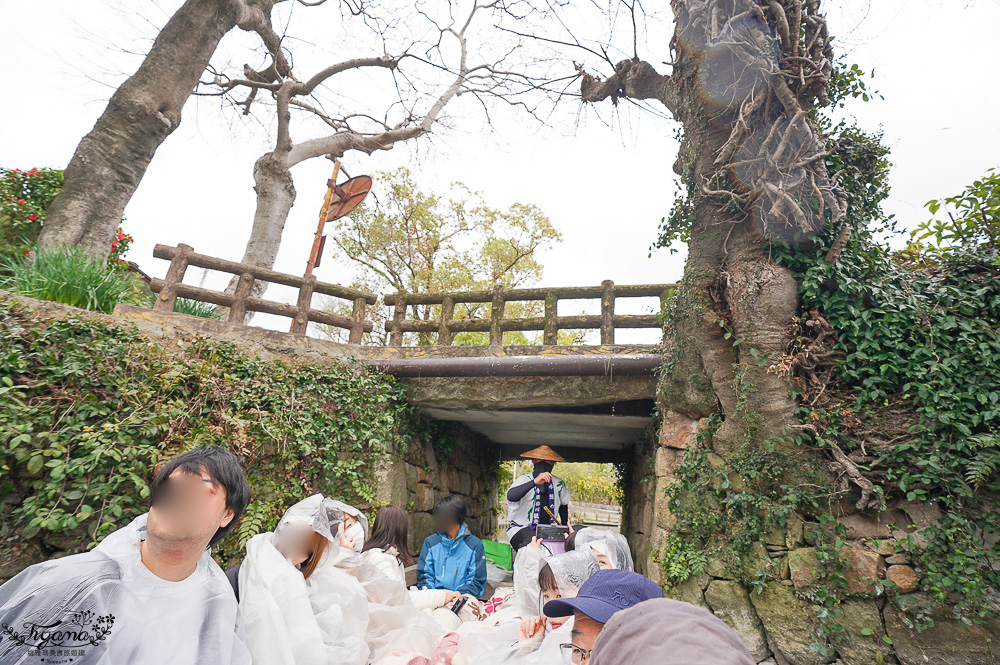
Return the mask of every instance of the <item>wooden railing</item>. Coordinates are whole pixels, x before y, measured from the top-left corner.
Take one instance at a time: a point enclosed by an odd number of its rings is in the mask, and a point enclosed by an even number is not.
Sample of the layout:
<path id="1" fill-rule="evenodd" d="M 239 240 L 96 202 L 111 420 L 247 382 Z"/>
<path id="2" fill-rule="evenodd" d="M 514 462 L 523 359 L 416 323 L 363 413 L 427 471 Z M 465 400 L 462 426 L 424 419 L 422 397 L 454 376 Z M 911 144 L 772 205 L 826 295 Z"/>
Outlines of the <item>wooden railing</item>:
<path id="1" fill-rule="evenodd" d="M 402 346 L 404 333 L 437 333 L 437 345 L 452 345 L 455 333 L 466 332 L 489 332 L 489 345 L 501 345 L 504 331 L 542 331 L 544 345 L 558 344 L 558 331 L 566 329 L 600 329 L 601 344 L 614 344 L 615 329 L 661 328 L 662 324 L 657 315 L 626 315 L 614 313 L 616 300 L 620 298 L 647 297 L 658 297 L 662 306 L 670 296 L 674 284 L 616 286 L 612 281 L 604 281 L 601 286 L 583 287 L 506 289 L 499 287 L 489 290 L 427 294 L 398 293 L 384 296 L 385 305 L 394 307 L 393 318 L 385 324 L 386 331 L 390 333 L 390 346 Z M 558 316 L 558 300 L 599 299 L 601 303 L 601 315 Z M 507 302 L 544 301 L 544 315 L 540 317 L 505 318 L 504 311 Z M 453 318 L 456 304 L 477 304 L 491 303 L 489 318 Z M 440 305 L 440 316 L 435 319 L 407 319 L 407 310 L 412 305 Z"/>
<path id="2" fill-rule="evenodd" d="M 150 289 L 159 295 L 154 306 L 155 310 L 172 312 L 177 296 L 229 308 L 228 321 L 242 323 L 247 312 L 258 312 L 293 318 L 291 333 L 305 335 L 309 321 L 349 330 L 349 343 L 361 344 L 363 332 L 371 332 L 374 323 L 364 318 L 366 305 L 374 305 L 377 301 L 376 294 L 318 281 L 314 275 L 301 277 L 194 253 L 193 248 L 184 244 L 173 247 L 157 244 L 154 249 L 154 257 L 172 261 L 165 279 L 151 279 Z M 231 294 L 183 284 L 184 273 L 189 266 L 212 269 L 240 276 L 235 292 Z M 256 280 L 299 288 L 297 303 L 293 305 L 266 300 L 250 296 Z M 349 317 L 311 308 L 312 293 L 318 293 L 353 302 L 352 315 Z"/>

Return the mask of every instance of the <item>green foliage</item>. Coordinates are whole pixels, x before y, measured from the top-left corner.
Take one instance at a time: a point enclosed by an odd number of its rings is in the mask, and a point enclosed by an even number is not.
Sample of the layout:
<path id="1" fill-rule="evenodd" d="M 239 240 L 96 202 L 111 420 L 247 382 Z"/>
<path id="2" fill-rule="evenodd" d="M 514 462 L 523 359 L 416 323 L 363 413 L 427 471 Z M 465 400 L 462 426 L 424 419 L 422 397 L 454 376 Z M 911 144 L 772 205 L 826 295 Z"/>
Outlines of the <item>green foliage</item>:
<path id="1" fill-rule="evenodd" d="M 145 297 L 135 276 L 128 272 L 111 268 L 103 261 L 95 260 L 78 247 L 56 247 L 39 247 L 27 257 L 8 258 L 0 268 L 0 288 L 24 296 L 56 302 L 80 308 L 110 313 L 118 303 L 145 304 Z"/>
<path id="2" fill-rule="evenodd" d="M 650 257 L 655 249 L 668 248 L 671 255 L 678 251 L 675 244 L 689 242 L 690 233 L 694 220 L 696 184 L 695 186 L 693 155 L 682 129 L 678 127 L 675 137 L 681 144 L 678 160 L 682 167 L 682 172 L 675 184 L 677 190 L 669 214 L 661 220 L 656 241 L 650 249 Z"/>
<path id="3" fill-rule="evenodd" d="M 690 239 L 690 234 L 694 219 L 694 185 L 693 176 L 683 177 L 675 183 L 677 189 L 672 206 L 667 216 L 661 219 L 657 238 L 650 250 L 650 257 L 655 249 L 669 249 L 670 255 L 679 252 L 675 245 L 679 243 L 687 243 Z"/>
<path id="4" fill-rule="evenodd" d="M 63 185 L 63 171 L 45 168 L 41 169 L 34 168 L 25 171 L 0 167 L 0 258 L 20 257 L 24 255 L 36 241 L 50 204 Z"/>
<path id="5" fill-rule="evenodd" d="M 418 418 L 413 427 L 419 438 L 424 441 L 429 441 L 435 453 L 435 457 L 441 464 L 447 464 L 447 460 L 451 458 L 458 447 L 458 433 L 461 427 L 459 423 L 452 421 L 438 420 L 427 418 Z"/>
<path id="6" fill-rule="evenodd" d="M 820 515 L 814 531 L 816 539 L 813 552 L 816 558 L 815 578 L 811 582 L 797 589 L 797 595 L 809 604 L 809 609 L 818 621 L 810 648 L 822 657 L 833 656 L 837 644 L 850 637 L 839 620 L 843 613 L 841 605 L 847 590 L 846 564 L 838 551 L 845 546 L 846 528 L 830 513 Z M 869 636 L 875 632 L 872 628 L 864 628 L 861 636 Z"/>
<path id="7" fill-rule="evenodd" d="M 618 472 L 614 466 L 609 464 L 585 463 L 560 463 L 555 472 L 566 484 L 574 501 L 612 505 L 621 505 L 623 494 L 619 481 Z"/>
<path id="8" fill-rule="evenodd" d="M 868 72 L 861 69 L 856 63 L 848 64 L 841 61 L 835 67 L 831 78 L 829 92 L 831 106 L 838 108 L 844 108 L 848 99 L 860 99 L 867 103 L 875 98 L 884 99 L 883 95 L 869 87 L 871 81 L 875 80 L 875 70 Z"/>
<path id="9" fill-rule="evenodd" d="M 708 558 L 704 551 L 688 540 L 683 539 L 676 534 L 668 538 L 667 545 L 658 555 L 658 561 L 667 578 L 675 583 L 681 583 L 692 577 L 696 577 L 704 573 L 708 564 Z"/>
<path id="10" fill-rule="evenodd" d="M 811 248 L 774 247 L 774 256 L 797 273 L 803 310 L 817 309 L 837 333 L 834 348 L 844 358 L 835 366 L 834 383 L 846 396 L 828 409 L 802 407 L 801 418 L 820 427 L 815 446 L 837 445 L 847 452 L 860 446 L 853 432 L 861 422 L 877 424 L 886 412 L 902 409 L 912 413 L 902 431 L 889 431 L 881 438 L 898 442 L 875 451 L 881 484 L 875 488 L 886 497 L 940 504 L 947 518 L 924 530 L 912 546 L 927 574 L 922 585 L 941 602 L 953 603 L 958 614 L 977 616 L 991 592 L 1000 587 L 1000 575 L 994 569 L 1000 548 L 985 546 L 983 532 L 1000 533 L 996 447 L 996 432 L 1000 430 L 1000 280 L 996 279 L 997 248 L 989 232 L 990 176 L 974 184 L 961 195 L 947 200 L 965 213 L 952 230 L 924 225 L 939 243 L 931 248 L 914 244 L 895 256 L 874 237 L 890 221 L 874 212 L 889 191 L 884 179 L 885 161 L 877 158 L 876 137 L 870 137 L 872 145 L 854 154 L 870 156 L 853 168 L 839 171 L 852 197 L 849 221 L 854 230 L 850 244 L 833 267 L 823 260 L 834 239 L 833 229 L 819 238 Z M 838 154 L 827 161 L 833 171 L 855 158 Z"/>
<path id="11" fill-rule="evenodd" d="M 181 298 L 176 298 L 173 312 L 217 320 L 222 318 L 222 314 L 216 306 L 208 303 Z"/>
<path id="12" fill-rule="evenodd" d="M 819 474 L 810 472 L 806 460 L 783 450 L 773 442 L 766 442 L 761 448 L 749 442 L 726 460 L 710 452 L 707 442 L 720 423 L 718 416 L 713 416 L 708 426 L 699 433 L 696 445 L 689 447 L 674 472 L 677 479 L 666 488 L 668 507 L 675 520 L 672 536 L 683 539 L 685 546 L 679 552 L 679 558 L 690 562 L 690 551 L 698 551 L 709 559 L 720 561 L 724 566 L 728 578 L 759 588 L 771 572 L 755 551 L 768 533 L 785 527 L 789 516 L 795 511 L 815 509 L 824 490 Z M 676 570 L 685 571 L 676 565 L 677 556 L 660 553 L 664 564 L 674 561 Z M 666 568 L 667 577 L 675 582 L 683 581 Z"/>
<path id="13" fill-rule="evenodd" d="M 216 552 L 224 563 L 242 556 L 242 544 L 255 533 L 272 527 L 288 505 L 316 490 L 363 506 L 374 497 L 375 462 L 397 452 L 395 441 L 409 432 L 410 416 L 401 387 L 390 378 L 338 364 L 325 367 L 294 367 L 245 355 L 230 344 L 195 338 L 178 354 L 169 353 L 134 329 L 75 319 L 42 321 L 10 301 L 0 304 L 0 495 L 8 497 L 3 529 L 13 528 L 53 549 L 87 545 L 147 509 L 148 484 L 156 462 L 195 446 L 220 445 L 241 455 L 254 495 L 246 519 Z"/>
<path id="14" fill-rule="evenodd" d="M 968 440 L 973 447 L 979 449 L 971 461 L 966 471 L 966 480 L 973 489 L 977 490 L 1000 469 L 1000 433 L 972 435 Z"/>
<path id="15" fill-rule="evenodd" d="M 375 179 L 378 206 L 362 204 L 350 215 L 340 219 L 330 226 L 330 235 L 339 250 L 360 269 L 354 285 L 375 292 L 405 292 L 413 294 L 488 289 L 498 285 L 510 288 L 539 280 L 543 269 L 537 255 L 563 238 L 537 206 L 516 202 L 504 210 L 488 207 L 479 192 L 472 191 L 460 183 L 453 183 L 447 196 L 422 191 L 407 168 L 378 174 Z M 454 319 L 483 318 L 489 314 L 489 303 L 460 303 L 455 305 Z M 507 303 L 507 316 L 540 316 L 542 303 Z M 384 334 L 385 306 L 375 305 L 368 308 L 366 316 L 375 322 L 374 343 L 384 343 L 376 337 Z M 440 315 L 441 305 L 412 305 L 408 316 L 429 320 Z M 454 344 L 484 344 L 488 337 L 485 333 L 456 333 Z M 528 343 L 522 332 L 506 333 L 504 343 Z M 422 345 L 433 344 L 437 333 L 415 334 L 415 341 Z"/>
<path id="16" fill-rule="evenodd" d="M 925 207 L 935 216 L 919 225 L 913 232 L 911 236 L 918 250 L 936 255 L 958 258 L 965 252 L 994 254 L 993 266 L 1000 267 L 1000 262 L 995 255 L 1000 249 L 1000 170 L 994 168 L 989 170 L 982 178 L 975 181 L 958 195 L 928 202 Z M 937 216 L 939 212 L 947 212 L 948 220 Z M 948 207 L 954 209 L 955 215 L 949 211 Z M 922 244 L 927 239 L 928 244 Z"/>

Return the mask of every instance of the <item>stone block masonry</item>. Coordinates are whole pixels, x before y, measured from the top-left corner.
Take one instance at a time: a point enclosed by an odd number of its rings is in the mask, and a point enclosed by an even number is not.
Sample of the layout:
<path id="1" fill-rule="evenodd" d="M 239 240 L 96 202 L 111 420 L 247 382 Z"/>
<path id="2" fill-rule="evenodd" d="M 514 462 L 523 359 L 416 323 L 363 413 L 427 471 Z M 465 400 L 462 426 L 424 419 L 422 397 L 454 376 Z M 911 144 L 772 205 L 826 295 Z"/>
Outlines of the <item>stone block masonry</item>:
<path id="1" fill-rule="evenodd" d="M 633 549 L 638 570 L 666 587 L 669 595 L 712 611 L 739 634 L 759 664 L 768 665 L 870 665 L 881 662 L 902 665 L 980 665 L 1000 662 L 1000 619 L 987 619 L 981 624 L 966 626 L 952 617 L 948 605 L 934 612 L 926 630 L 916 631 L 902 607 L 927 606 L 929 598 L 919 592 L 922 570 L 906 546 L 906 535 L 915 535 L 944 517 L 936 507 L 910 502 L 896 502 L 882 512 L 856 510 L 851 502 L 839 502 L 836 512 L 844 530 L 835 550 L 842 565 L 846 585 L 835 622 L 843 629 L 839 637 L 826 635 L 807 595 L 818 574 L 817 523 L 793 513 L 784 527 L 762 536 L 753 553 L 770 575 L 759 591 L 728 578 L 726 568 L 718 561 L 710 560 L 704 574 L 673 585 L 661 567 L 660 558 L 675 525 L 664 490 L 677 480 L 675 472 L 687 449 L 695 444 L 704 422 L 669 411 L 664 415 L 657 440 L 636 447 L 632 452 L 630 484 L 627 488 L 623 529 Z M 725 463 L 719 453 L 708 452 L 709 463 L 717 465 Z M 825 647 L 827 655 L 822 655 L 816 646 Z"/>
<path id="2" fill-rule="evenodd" d="M 447 495 L 458 495 L 465 503 L 468 510 L 468 528 L 475 535 L 483 539 L 493 539 L 498 525 L 498 492 L 494 475 L 499 457 L 499 449 L 484 437 L 456 423 L 447 434 L 447 445 L 442 447 L 441 442 L 412 439 L 396 460 L 388 460 L 379 479 L 376 504 L 390 503 L 406 510 L 411 516 L 409 546 L 412 551 L 419 552 L 423 540 L 433 532 L 432 510 L 438 500 Z"/>

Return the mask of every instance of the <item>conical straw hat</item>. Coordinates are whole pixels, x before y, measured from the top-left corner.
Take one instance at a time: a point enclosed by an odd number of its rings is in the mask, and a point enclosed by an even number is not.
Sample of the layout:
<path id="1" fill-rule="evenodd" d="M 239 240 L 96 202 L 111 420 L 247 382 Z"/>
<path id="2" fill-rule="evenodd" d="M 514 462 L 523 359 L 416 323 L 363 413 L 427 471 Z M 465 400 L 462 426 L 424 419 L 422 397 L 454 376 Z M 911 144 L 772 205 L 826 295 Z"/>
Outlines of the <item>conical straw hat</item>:
<path id="1" fill-rule="evenodd" d="M 555 462 L 565 462 L 566 460 L 548 446 L 543 445 L 541 446 L 523 453 L 520 457 L 531 459 Z"/>

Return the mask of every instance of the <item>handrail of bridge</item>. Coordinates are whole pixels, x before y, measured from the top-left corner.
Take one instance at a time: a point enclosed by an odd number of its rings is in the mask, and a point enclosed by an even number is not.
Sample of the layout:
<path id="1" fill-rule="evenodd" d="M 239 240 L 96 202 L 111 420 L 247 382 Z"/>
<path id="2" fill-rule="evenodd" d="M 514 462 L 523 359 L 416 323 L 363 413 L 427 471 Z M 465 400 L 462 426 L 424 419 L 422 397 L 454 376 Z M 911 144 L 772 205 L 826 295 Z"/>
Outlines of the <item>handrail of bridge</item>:
<path id="1" fill-rule="evenodd" d="M 614 313 L 616 298 L 659 297 L 662 308 L 676 284 L 628 285 L 615 285 L 613 281 L 605 280 L 600 286 L 586 287 L 532 288 L 506 289 L 501 286 L 488 290 L 443 293 L 413 294 L 401 292 L 384 296 L 385 305 L 394 307 L 393 318 L 385 324 L 386 331 L 390 333 L 390 346 L 401 347 L 405 332 L 438 333 L 437 345 L 452 345 L 455 332 L 489 332 L 489 345 L 501 345 L 504 331 L 543 331 L 543 345 L 556 345 L 560 329 L 600 329 L 602 345 L 614 344 L 615 328 L 658 328 L 663 325 L 657 315 L 626 315 Z M 601 299 L 601 315 L 558 316 L 558 300 Z M 504 318 L 505 303 L 521 301 L 544 301 L 544 316 L 538 317 Z M 490 318 L 453 319 L 455 304 L 491 303 Z M 409 305 L 441 305 L 441 313 L 437 319 L 407 319 L 406 315 Z"/>
<path id="2" fill-rule="evenodd" d="M 172 312 L 177 296 L 229 308 L 228 322 L 243 323 L 246 312 L 260 312 L 293 318 L 291 333 L 305 336 L 307 324 L 311 321 L 349 330 L 349 343 L 361 344 L 363 333 L 373 330 L 373 322 L 364 318 L 366 305 L 375 305 L 378 297 L 372 293 L 318 281 L 314 275 L 302 277 L 195 253 L 191 246 L 183 244 L 174 247 L 158 244 L 154 248 L 153 257 L 171 260 L 165 279 L 151 279 L 150 289 L 159 295 L 154 306 L 155 310 Z M 235 292 L 231 294 L 183 284 L 184 273 L 189 266 L 212 269 L 240 276 Z M 253 285 L 257 280 L 299 288 L 297 303 L 293 305 L 251 297 Z M 311 308 L 312 293 L 319 293 L 353 302 L 353 314 L 349 317 Z"/>

